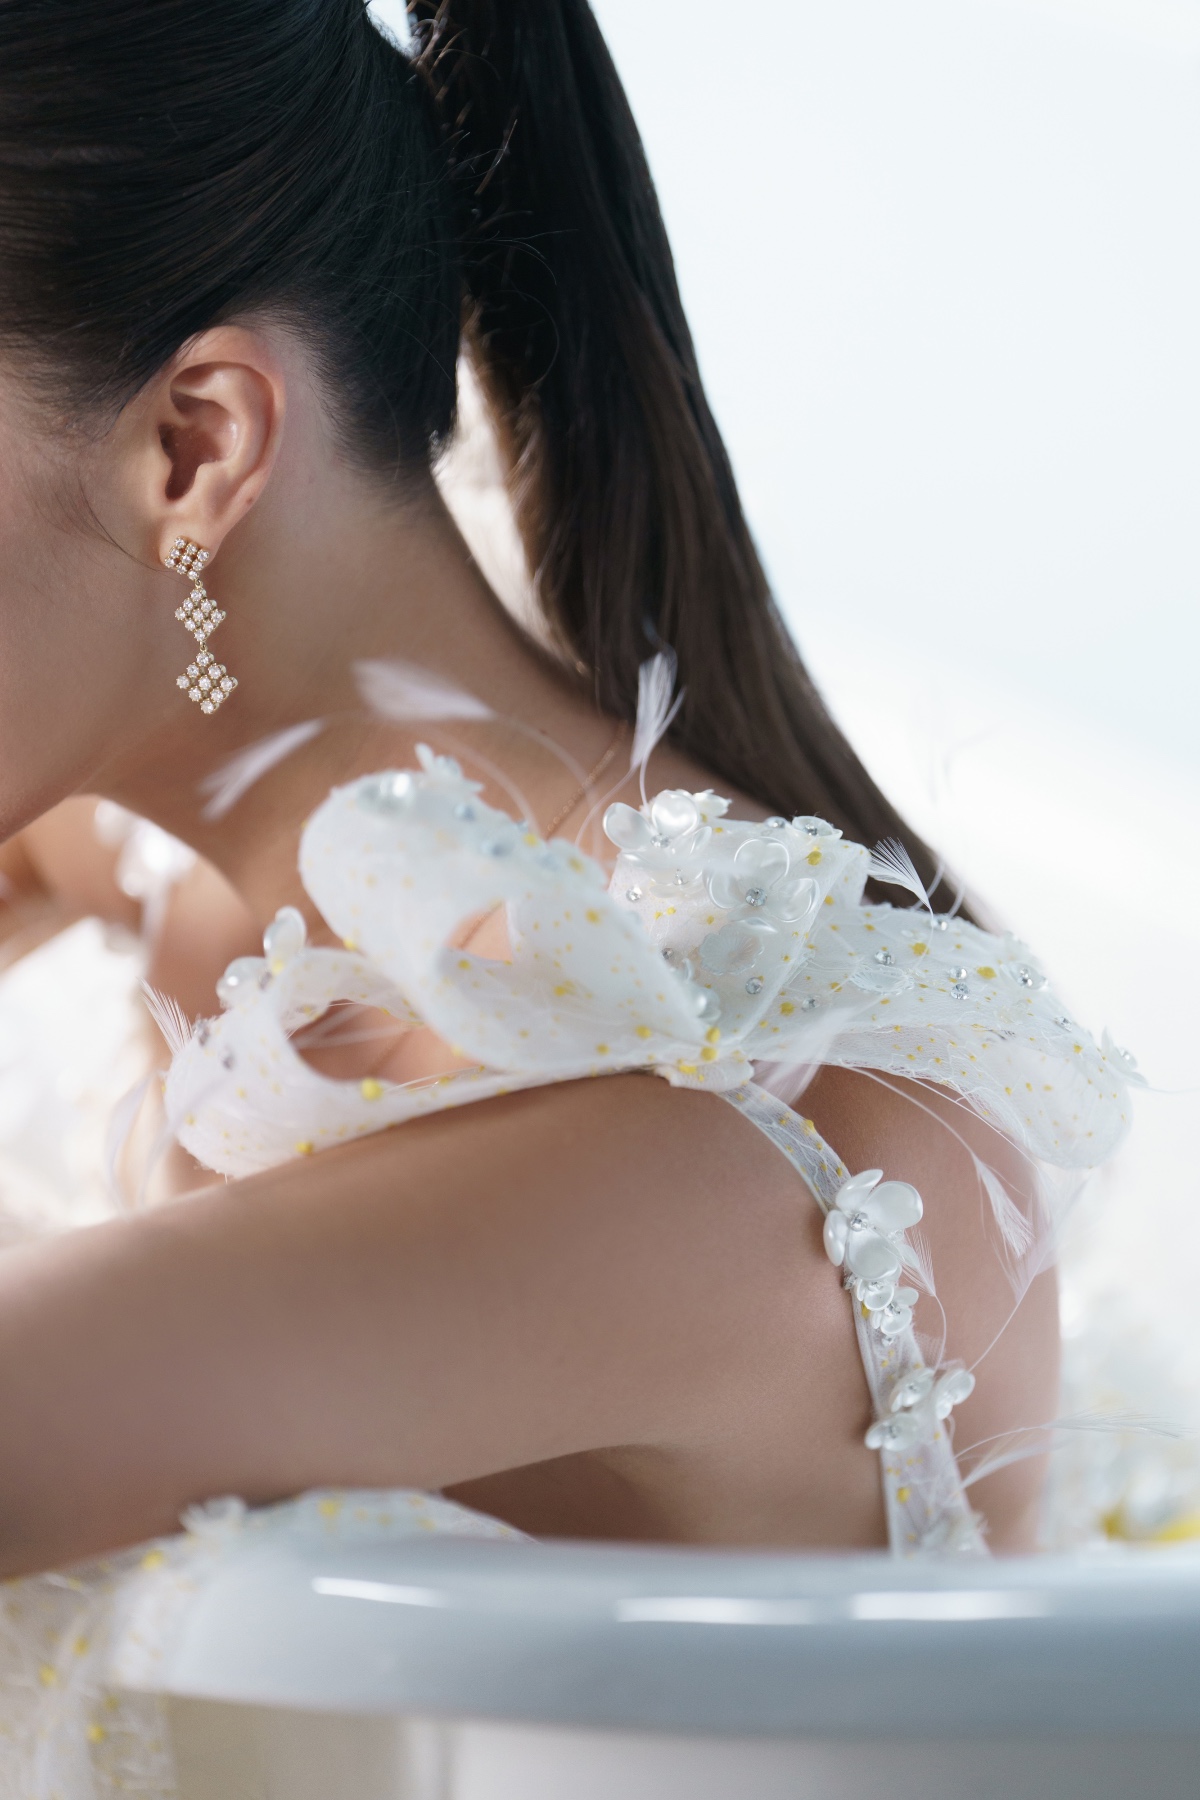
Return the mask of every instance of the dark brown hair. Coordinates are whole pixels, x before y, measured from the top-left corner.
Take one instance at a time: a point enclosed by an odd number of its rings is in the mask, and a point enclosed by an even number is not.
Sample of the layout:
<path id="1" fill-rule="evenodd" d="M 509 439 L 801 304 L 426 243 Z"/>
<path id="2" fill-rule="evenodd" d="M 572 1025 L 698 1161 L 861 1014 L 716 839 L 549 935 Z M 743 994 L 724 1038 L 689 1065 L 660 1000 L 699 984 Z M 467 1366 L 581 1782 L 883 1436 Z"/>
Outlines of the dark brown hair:
<path id="1" fill-rule="evenodd" d="M 865 843 L 901 835 L 927 882 L 933 862 L 867 773 L 823 704 L 774 606 L 703 387 L 642 142 L 587 0 L 407 0 L 416 42 L 411 60 L 377 30 L 358 0 L 0 0 L 0 342 L 19 351 L 72 418 L 112 415 L 189 336 L 222 318 L 266 308 L 295 321 L 315 348 L 349 446 L 364 464 L 401 482 L 423 480 L 454 424 L 456 361 L 463 327 L 511 458 L 518 519 L 547 622 L 564 651 L 590 674 L 599 704 L 621 718 L 634 716 L 640 663 L 660 647 L 674 650 L 686 696 L 671 735 L 701 763 L 778 813 L 820 813 Z"/>

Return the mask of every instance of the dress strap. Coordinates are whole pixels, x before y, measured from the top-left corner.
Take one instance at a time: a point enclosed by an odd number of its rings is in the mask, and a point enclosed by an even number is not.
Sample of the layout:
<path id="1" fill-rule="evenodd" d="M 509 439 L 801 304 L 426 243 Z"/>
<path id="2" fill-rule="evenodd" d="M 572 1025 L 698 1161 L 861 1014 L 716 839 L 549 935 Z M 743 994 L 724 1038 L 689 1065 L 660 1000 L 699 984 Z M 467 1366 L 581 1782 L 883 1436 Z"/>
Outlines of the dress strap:
<path id="1" fill-rule="evenodd" d="M 853 1177 L 811 1122 L 756 1085 L 749 1082 L 722 1095 L 781 1150 L 803 1180 L 826 1220 L 825 1241 L 832 1259 L 849 1265 L 845 1279 L 874 1414 L 865 1445 L 879 1451 L 890 1547 L 901 1557 L 927 1551 L 986 1552 L 980 1516 L 970 1506 L 954 1454 L 947 1422 L 952 1406 L 971 1391 L 973 1379 L 958 1366 L 939 1373 L 926 1365 L 911 1322 L 916 1290 L 894 1285 L 901 1267 L 916 1271 L 917 1259 L 902 1230 L 889 1225 L 885 1199 L 888 1183 L 873 1196 L 879 1172 Z M 872 1273 L 871 1253 L 881 1274 Z"/>

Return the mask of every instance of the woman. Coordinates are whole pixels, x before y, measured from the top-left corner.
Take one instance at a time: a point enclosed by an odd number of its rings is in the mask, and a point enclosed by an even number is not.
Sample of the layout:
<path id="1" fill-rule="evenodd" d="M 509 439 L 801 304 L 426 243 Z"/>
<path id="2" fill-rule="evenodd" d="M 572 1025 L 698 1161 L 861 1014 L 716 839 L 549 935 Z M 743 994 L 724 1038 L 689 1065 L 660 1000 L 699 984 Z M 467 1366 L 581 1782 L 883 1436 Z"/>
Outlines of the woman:
<path id="1" fill-rule="evenodd" d="M 13 891 L 68 911 L 127 908 L 70 822 L 33 823 L 70 794 L 102 794 L 192 845 L 208 867 L 163 941 L 190 1019 L 252 919 L 266 953 L 235 960 L 221 982 L 221 1018 L 180 1026 L 165 1102 L 185 1148 L 231 1180 L 174 1205 L 12 1251 L 0 1265 L 2 1569 L 17 1576 L 174 1532 L 185 1508 L 230 1493 L 254 1505 L 330 1486 L 440 1492 L 477 1514 L 531 1533 L 797 1546 L 1027 1547 L 1036 1531 L 1040 1462 L 1005 1458 L 965 1496 L 964 1472 L 1055 1416 L 1056 1298 L 1034 1160 L 1081 1168 L 1102 1159 L 1123 1130 L 1128 1058 L 1095 1047 L 1054 1001 L 1024 950 L 936 907 L 945 888 L 827 716 L 774 612 L 698 372 L 634 123 L 585 0 L 414 0 L 412 61 L 374 29 L 358 0 L 0 1 L 1 807 Z M 501 438 L 549 650 L 510 622 L 462 545 L 430 474 L 453 426 L 461 332 Z M 867 875 L 907 888 L 901 907 L 860 900 Z"/>

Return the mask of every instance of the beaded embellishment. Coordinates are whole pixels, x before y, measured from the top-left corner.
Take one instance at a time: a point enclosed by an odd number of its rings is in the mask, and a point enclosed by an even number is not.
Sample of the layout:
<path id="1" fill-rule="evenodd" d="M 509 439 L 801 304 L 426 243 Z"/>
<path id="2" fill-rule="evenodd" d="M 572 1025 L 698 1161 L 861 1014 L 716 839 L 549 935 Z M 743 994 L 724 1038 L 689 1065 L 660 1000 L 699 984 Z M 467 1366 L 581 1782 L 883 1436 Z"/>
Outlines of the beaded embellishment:
<path id="1" fill-rule="evenodd" d="M 237 681 L 207 648 L 207 640 L 227 616 L 209 596 L 200 574 L 210 558 L 210 551 L 179 536 L 164 560 L 167 568 L 184 575 L 193 582 L 188 599 L 175 611 L 175 616 L 196 640 L 199 648 L 194 660 L 176 679 L 176 683 L 205 715 L 215 713 L 238 685 Z"/>

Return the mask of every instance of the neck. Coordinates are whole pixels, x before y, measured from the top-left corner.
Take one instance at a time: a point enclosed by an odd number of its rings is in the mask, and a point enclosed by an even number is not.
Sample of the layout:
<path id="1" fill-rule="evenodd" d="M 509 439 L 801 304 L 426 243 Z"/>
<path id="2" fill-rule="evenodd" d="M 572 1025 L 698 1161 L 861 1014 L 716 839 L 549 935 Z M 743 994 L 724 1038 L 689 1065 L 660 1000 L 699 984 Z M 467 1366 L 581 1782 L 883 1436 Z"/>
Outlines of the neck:
<path id="1" fill-rule="evenodd" d="M 586 771 L 604 751 L 615 727 L 519 630 L 485 582 L 433 486 L 412 503 L 383 498 L 359 476 L 330 477 L 290 508 L 267 493 L 205 572 L 206 587 L 227 615 L 209 647 L 238 679 L 238 689 L 215 715 L 205 716 L 181 694 L 161 727 L 107 764 L 88 785 L 181 837 L 222 871 L 261 921 L 284 902 L 301 903 L 295 853 L 303 821 L 333 785 L 373 769 L 411 762 L 416 739 L 430 735 L 438 748 L 477 751 L 502 767 L 544 824 L 569 799 L 579 780 L 540 740 L 550 739 Z M 464 689 L 498 716 L 493 720 L 407 726 L 372 718 L 358 690 L 357 663 L 401 659 Z M 222 817 L 212 817 L 213 776 L 242 752 L 307 723 L 312 735 L 258 779 Z M 195 648 L 172 616 L 161 660 L 177 673 Z M 510 807 L 510 796 L 497 787 L 485 797 Z"/>

